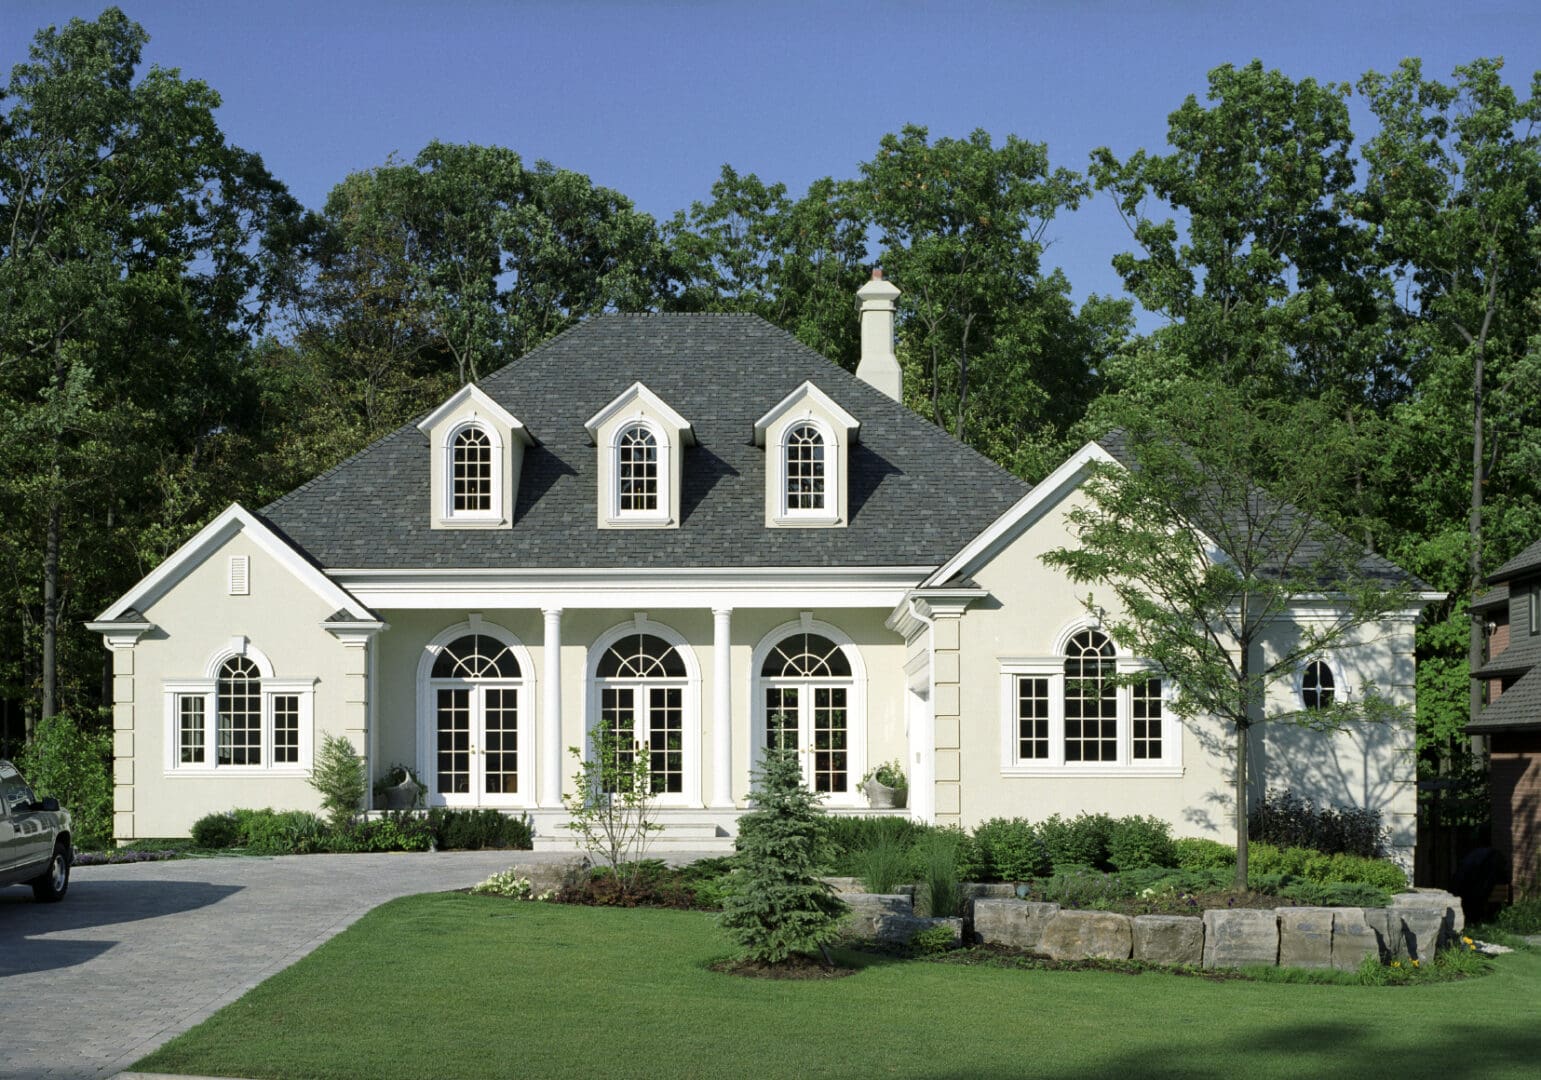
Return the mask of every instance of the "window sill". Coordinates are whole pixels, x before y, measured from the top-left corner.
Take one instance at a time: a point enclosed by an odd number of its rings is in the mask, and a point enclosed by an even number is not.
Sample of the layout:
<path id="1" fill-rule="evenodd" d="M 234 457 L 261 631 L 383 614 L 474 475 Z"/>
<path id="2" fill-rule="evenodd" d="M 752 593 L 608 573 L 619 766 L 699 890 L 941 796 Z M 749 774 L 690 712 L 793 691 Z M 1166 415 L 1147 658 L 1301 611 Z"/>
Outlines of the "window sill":
<path id="1" fill-rule="evenodd" d="M 846 524 L 836 515 L 779 515 L 772 518 L 773 527 L 790 528 L 802 527 L 819 528 L 839 527 Z"/>
<path id="2" fill-rule="evenodd" d="M 674 525 L 673 519 L 668 515 L 649 515 L 631 516 L 606 516 L 605 521 L 607 527 L 616 529 L 637 528 L 668 528 Z"/>
<path id="3" fill-rule="evenodd" d="M 202 778 L 240 776 L 251 778 L 293 778 L 308 779 L 311 775 L 311 769 L 289 766 L 278 768 L 259 766 L 187 766 L 163 771 L 166 778 Z"/>
<path id="4" fill-rule="evenodd" d="M 507 518 L 497 515 L 485 517 L 474 517 L 462 516 L 440 517 L 437 522 L 442 529 L 491 529 L 505 527 L 508 523 Z"/>
<path id="5" fill-rule="evenodd" d="M 1185 770 L 1180 766 L 1139 766 L 1099 764 L 1090 766 L 1060 765 L 1028 766 L 1007 766 L 1002 768 L 1001 775 L 1005 777 L 1058 778 L 1102 778 L 1113 777 L 1136 778 L 1181 778 Z"/>

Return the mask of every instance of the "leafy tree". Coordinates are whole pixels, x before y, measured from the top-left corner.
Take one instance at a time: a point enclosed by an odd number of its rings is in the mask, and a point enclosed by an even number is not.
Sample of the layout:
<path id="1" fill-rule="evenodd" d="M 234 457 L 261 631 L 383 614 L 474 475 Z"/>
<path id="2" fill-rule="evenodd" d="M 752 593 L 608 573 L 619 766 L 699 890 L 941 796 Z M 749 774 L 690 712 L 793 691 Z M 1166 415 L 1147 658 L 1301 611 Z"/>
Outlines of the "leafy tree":
<path id="1" fill-rule="evenodd" d="M 734 869 L 720 922 L 749 960 L 770 964 L 782 963 L 794 953 L 810 954 L 818 949 L 829 960 L 825 945 L 835 937 L 837 924 L 847 907 L 817 875 L 825 842 L 819 796 L 805 786 L 796 750 L 781 748 L 766 751 L 751 799 L 753 810 L 739 818 Z"/>
<path id="2" fill-rule="evenodd" d="M 579 747 L 569 747 L 569 752 L 578 763 L 571 792 L 562 797 L 570 819 L 570 826 L 587 851 L 610 871 L 622 896 L 634 890 L 641 880 L 643 858 L 652 834 L 663 828 L 655 818 L 650 757 L 646 747 L 618 733 L 612 724 L 601 721 L 588 732 L 591 752 L 587 757 Z"/>
<path id="3" fill-rule="evenodd" d="M 136 530 L 161 515 L 162 479 L 183 473 L 180 463 L 242 424 L 246 398 L 237 361 L 245 333 L 263 318 L 287 229 L 270 227 L 295 215 L 296 207 L 255 156 L 227 144 L 212 117 L 219 97 L 203 83 L 160 68 L 137 72 L 146 33 L 114 7 L 95 19 L 42 29 L 0 93 L 10 106 L 0 117 L 0 455 L 6 552 L 16 577 L 9 607 L 41 608 L 35 622 L 42 656 L 36 667 L 44 718 L 60 708 L 60 639 L 89 657 L 83 631 L 60 633 L 76 603 L 93 603 L 132 574 Z M 35 647 L 29 632 L 21 648 Z"/>
<path id="4" fill-rule="evenodd" d="M 1040 265 L 1048 227 L 1059 210 L 1076 208 L 1090 188 L 1071 170 L 1051 168 L 1046 146 L 1011 136 L 998 148 L 982 129 L 963 139 L 930 139 L 926 128 L 909 126 L 882 138 L 877 156 L 862 165 L 862 204 L 880 234 L 885 274 L 905 292 L 900 301 L 900 348 L 910 370 L 907 382 L 915 404 L 961 440 L 975 442 L 978 430 L 992 433 L 992 449 L 1008 449 L 1026 434 L 1055 438 L 1080 417 L 1095 390 L 1094 371 L 1128 323 L 1126 303 L 1093 298 L 1079 315 L 1068 298 L 1069 284 L 1061 273 L 1044 274 Z"/>
<path id="5" fill-rule="evenodd" d="M 69 715 L 61 713 L 39 722 L 29 743 L 18 757 L 17 764 L 39 798 L 54 797 L 71 813 L 74 846 L 80 850 L 98 850 L 111 846 L 113 831 L 112 735 L 99 722 L 82 725 Z"/>
<path id="6" fill-rule="evenodd" d="M 1418 60 L 1406 60 L 1390 75 L 1369 72 L 1358 84 L 1381 127 L 1365 148 L 1369 174 L 1359 213 L 1375 228 L 1376 248 L 1396 280 L 1408 326 L 1402 342 L 1415 363 L 1419 398 L 1398 417 L 1408 426 L 1438 435 L 1436 469 L 1429 471 L 1428 450 L 1403 441 L 1407 471 L 1423 494 L 1435 496 L 1444 506 L 1404 505 L 1413 535 L 1448 552 L 1465 550 L 1464 595 L 1482 588 L 1491 534 L 1496 526 L 1499 552 L 1515 552 L 1541 531 L 1541 339 L 1535 332 L 1541 305 L 1541 72 L 1534 75 L 1527 100 L 1501 79 L 1502 60 L 1490 59 L 1459 66 L 1452 85 L 1425 79 Z M 1481 661 L 1484 633 L 1480 618 L 1468 621 L 1468 659 L 1473 668 Z M 1453 530 L 1464 516 L 1464 543 L 1456 545 L 1423 524 L 1429 518 Z M 1465 445 L 1465 469 L 1454 470 L 1445 452 Z M 1468 682 L 1470 714 L 1481 708 L 1480 683 Z M 1449 436 L 1458 425 L 1470 433 L 1457 444 Z M 1464 508 L 1447 501 L 1464 486 Z"/>
<path id="7" fill-rule="evenodd" d="M 1328 730 L 1356 720 L 1389 720 L 1397 715 L 1371 687 L 1355 702 L 1339 697 L 1330 710 L 1269 709 L 1268 687 L 1289 682 L 1307 661 L 1352 643 L 1357 631 L 1410 604 L 1406 588 L 1385 577 L 1385 568 L 1333 529 L 1321 509 L 1322 493 L 1344 480 L 1342 450 L 1319 405 L 1258 403 L 1245 390 L 1197 383 L 1176 391 L 1165 409 L 1131 405 L 1115 411 L 1127 441 L 1130 465 L 1098 465 L 1083 487 L 1089 501 L 1067 512 L 1078 545 L 1048 552 L 1043 559 L 1076 581 L 1106 588 L 1118 605 L 1104 614 L 1093 593 L 1088 601 L 1116 641 L 1152 664 L 1175 688 L 1173 710 L 1186 719 L 1219 721 L 1233 737 L 1238 890 L 1246 888 L 1249 739 L 1252 728 L 1265 721 L 1285 721 Z M 1304 610 L 1312 617 L 1294 620 L 1299 634 L 1280 634 L 1279 622 Z"/>
<path id="8" fill-rule="evenodd" d="M 368 788 L 368 782 L 365 764 L 349 739 L 324 732 L 309 783 L 322 795 L 322 806 L 327 812 L 330 825 L 334 831 L 340 831 L 346 827 L 361 807 Z"/>
<path id="9" fill-rule="evenodd" d="M 850 183 L 826 178 L 814 182 L 801 200 L 788 198 L 784 183 L 766 184 L 755 174 L 741 175 L 725 164 L 707 203 L 697 202 L 672 220 L 666 235 L 683 280 L 682 292 L 669 306 L 684 310 L 746 312 L 756 314 L 794 334 L 806 344 L 853 371 L 859 359 L 859 328 L 852 314 L 852 296 L 867 278 L 865 225 Z"/>

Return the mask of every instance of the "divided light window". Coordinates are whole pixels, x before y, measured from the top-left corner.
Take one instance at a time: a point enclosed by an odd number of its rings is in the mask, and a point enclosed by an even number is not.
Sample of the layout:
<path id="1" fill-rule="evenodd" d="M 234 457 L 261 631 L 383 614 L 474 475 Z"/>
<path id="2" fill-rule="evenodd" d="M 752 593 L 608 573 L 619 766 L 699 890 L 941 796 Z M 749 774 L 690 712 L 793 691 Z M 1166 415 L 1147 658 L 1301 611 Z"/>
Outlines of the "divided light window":
<path id="1" fill-rule="evenodd" d="M 1301 692 L 1302 704 L 1305 709 L 1315 711 L 1330 708 L 1333 703 L 1335 695 L 1335 682 L 1333 674 L 1327 663 L 1322 660 L 1314 660 L 1307 664 L 1302 675 Z"/>
<path id="2" fill-rule="evenodd" d="M 688 668 L 676 648 L 655 634 L 627 634 L 608 649 L 596 667 L 601 721 L 616 739 L 618 764 L 630 763 L 635 747 L 648 756 L 651 792 L 655 795 L 683 794 L 685 787 L 684 748 L 685 693 Z"/>
<path id="3" fill-rule="evenodd" d="M 218 716 L 217 763 L 221 765 L 260 765 L 262 761 L 262 700 L 259 669 L 249 658 L 237 656 L 225 661 L 220 670 L 217 687 Z"/>
<path id="4" fill-rule="evenodd" d="M 826 485 L 824 439 L 818 429 L 809 424 L 802 424 L 791 429 L 786 438 L 786 507 L 789 512 L 802 511 L 821 511 L 825 509 Z"/>
<path id="5" fill-rule="evenodd" d="M 659 508 L 659 451 L 656 437 L 645 426 L 633 425 L 622 432 L 617 441 L 616 473 L 619 510 L 623 513 L 636 512 L 656 512 Z"/>
<path id="6" fill-rule="evenodd" d="M 828 794 L 851 793 L 856 779 L 851 770 L 852 731 L 851 726 L 852 666 L 844 650 L 835 641 L 814 632 L 797 632 L 781 640 L 767 655 L 760 672 L 763 688 L 765 744 L 768 749 L 793 749 L 800 753 L 805 781 L 815 791 Z"/>
<path id="7" fill-rule="evenodd" d="M 194 772 L 226 769 L 257 770 L 261 769 L 302 770 L 310 766 L 313 679 L 265 679 L 258 664 L 248 655 L 234 655 L 219 663 L 213 678 L 166 681 L 167 768 Z"/>
<path id="8" fill-rule="evenodd" d="M 1111 640 L 1099 632 L 1088 630 L 1075 635 L 1068 644 L 1065 665 L 1065 761 L 1111 762 L 1117 759 L 1118 693 L 1113 678 L 1115 671 L 1115 652 Z"/>
<path id="9" fill-rule="evenodd" d="M 452 446 L 452 511 L 458 513 L 487 513 L 493 510 L 493 446 L 490 436 L 480 427 L 470 425 L 455 435 Z"/>

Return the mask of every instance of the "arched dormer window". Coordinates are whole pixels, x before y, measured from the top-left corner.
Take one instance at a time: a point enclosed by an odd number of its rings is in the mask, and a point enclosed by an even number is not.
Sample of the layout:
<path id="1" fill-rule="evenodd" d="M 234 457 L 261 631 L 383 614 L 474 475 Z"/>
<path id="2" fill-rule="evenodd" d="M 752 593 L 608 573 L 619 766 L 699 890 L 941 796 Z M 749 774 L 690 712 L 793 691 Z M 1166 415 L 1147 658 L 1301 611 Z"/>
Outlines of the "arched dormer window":
<path id="1" fill-rule="evenodd" d="M 231 769 L 302 773 L 310 766 L 313 737 L 313 706 L 315 679 L 276 679 L 270 661 L 243 637 L 211 659 L 202 679 L 170 679 L 164 682 L 168 772 L 191 773 Z"/>
<path id="2" fill-rule="evenodd" d="M 461 428 L 454 435 L 451 448 L 451 515 L 464 514 L 488 514 L 494 509 L 494 471 L 495 449 L 493 440 L 481 426 L 472 424 Z"/>
<path id="3" fill-rule="evenodd" d="M 789 514 L 812 512 L 822 514 L 826 507 L 826 446 L 823 434 L 813 424 L 802 423 L 788 429 L 784 445 L 785 507 Z"/>
<path id="4" fill-rule="evenodd" d="M 615 445 L 615 472 L 617 483 L 618 514 L 622 516 L 633 514 L 656 515 L 659 511 L 661 490 L 659 441 L 652 431 L 642 424 L 632 424 L 622 429 L 618 434 Z"/>

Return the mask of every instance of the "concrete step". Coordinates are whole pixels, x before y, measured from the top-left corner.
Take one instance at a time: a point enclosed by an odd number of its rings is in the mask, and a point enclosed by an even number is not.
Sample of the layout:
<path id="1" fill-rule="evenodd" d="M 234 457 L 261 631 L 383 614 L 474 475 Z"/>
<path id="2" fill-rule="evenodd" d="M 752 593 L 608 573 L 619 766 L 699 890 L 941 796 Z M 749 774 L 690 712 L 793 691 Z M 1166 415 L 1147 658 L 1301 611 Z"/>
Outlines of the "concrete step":
<path id="1" fill-rule="evenodd" d="M 648 849 L 649 853 L 682 852 L 730 852 L 733 847 L 733 838 L 715 822 L 685 821 L 668 821 L 660 823 L 661 827 L 650 835 Z M 565 824 L 558 824 L 548 829 L 538 832 L 533 838 L 533 849 L 537 851 L 583 851 L 582 844 Z"/>

